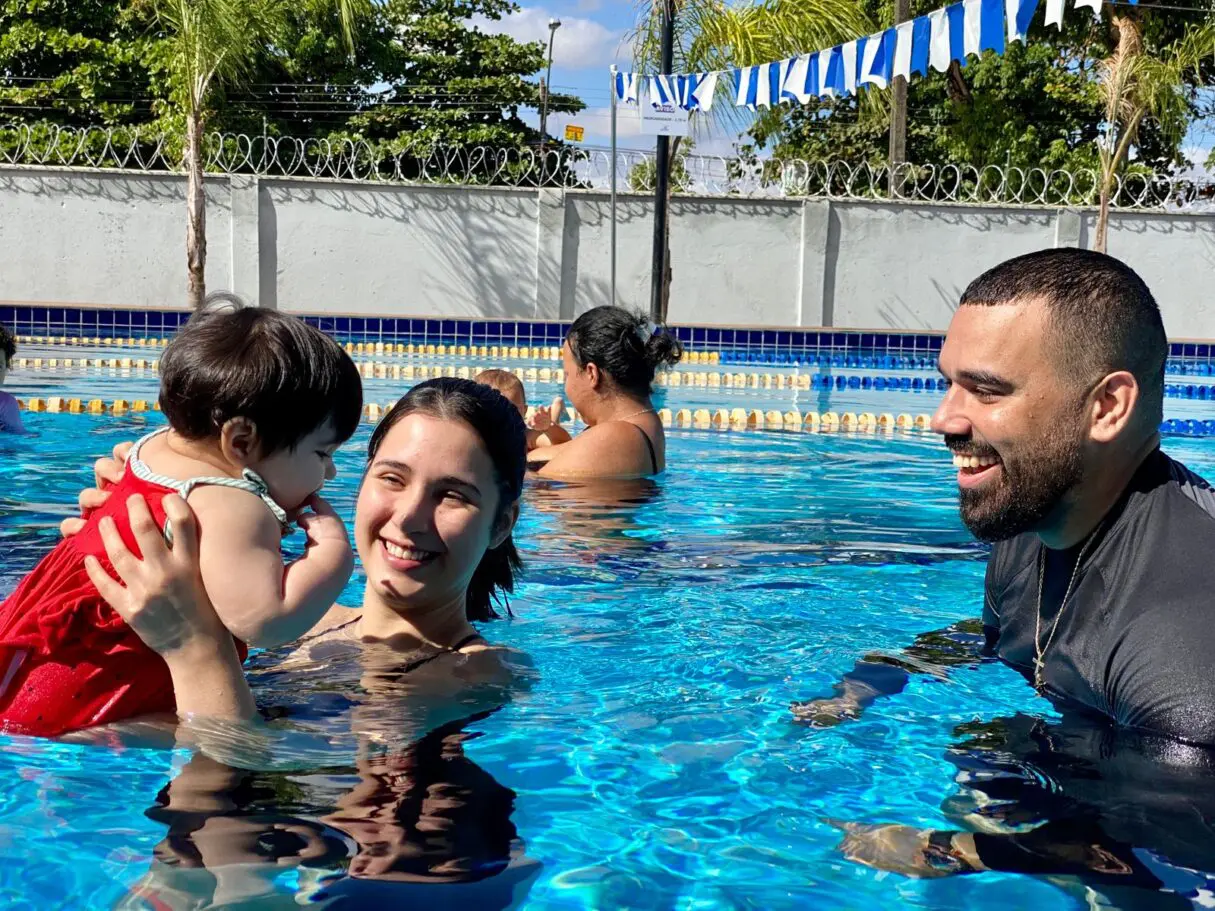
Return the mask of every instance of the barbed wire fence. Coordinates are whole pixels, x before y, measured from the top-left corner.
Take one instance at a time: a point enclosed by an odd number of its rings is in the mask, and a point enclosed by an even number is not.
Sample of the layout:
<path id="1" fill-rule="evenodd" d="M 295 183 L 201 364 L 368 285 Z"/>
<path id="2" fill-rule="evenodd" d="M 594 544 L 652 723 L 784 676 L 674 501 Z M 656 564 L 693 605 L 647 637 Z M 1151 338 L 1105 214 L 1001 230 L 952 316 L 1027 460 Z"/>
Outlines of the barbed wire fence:
<path id="1" fill-rule="evenodd" d="M 1097 204 L 1101 175 L 1093 169 L 1071 170 L 1009 166 L 904 164 L 894 167 L 860 162 L 688 155 L 680 157 L 673 178 L 673 191 L 679 195 L 785 199 L 899 200 L 980 205 L 1025 206 L 1089 206 Z M 424 185 L 461 185 L 608 190 L 613 162 L 609 149 L 560 147 L 541 154 L 535 149 L 480 146 L 444 147 L 367 142 L 359 139 L 321 139 L 211 132 L 204 141 L 204 169 L 210 173 Z M 183 171 L 181 137 L 121 128 L 13 124 L 0 127 L 0 165 L 171 172 Z M 1133 170 L 1116 178 L 1111 206 L 1121 209 L 1188 211 L 1215 211 L 1215 180 L 1206 175 L 1167 174 Z M 617 150 L 614 163 L 620 192 L 652 193 L 655 170 L 653 154 L 636 150 Z"/>

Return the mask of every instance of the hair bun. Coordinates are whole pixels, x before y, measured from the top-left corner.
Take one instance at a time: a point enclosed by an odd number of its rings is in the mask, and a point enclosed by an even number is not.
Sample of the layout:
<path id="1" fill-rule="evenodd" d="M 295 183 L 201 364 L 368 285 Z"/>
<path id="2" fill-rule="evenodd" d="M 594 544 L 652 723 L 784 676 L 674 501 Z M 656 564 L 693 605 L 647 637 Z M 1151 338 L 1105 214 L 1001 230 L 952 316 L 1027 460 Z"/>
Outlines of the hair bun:
<path id="1" fill-rule="evenodd" d="M 665 365 L 673 365 L 681 359 L 683 354 L 683 347 L 676 337 L 664 327 L 658 327 L 645 344 L 646 357 L 656 369 Z"/>

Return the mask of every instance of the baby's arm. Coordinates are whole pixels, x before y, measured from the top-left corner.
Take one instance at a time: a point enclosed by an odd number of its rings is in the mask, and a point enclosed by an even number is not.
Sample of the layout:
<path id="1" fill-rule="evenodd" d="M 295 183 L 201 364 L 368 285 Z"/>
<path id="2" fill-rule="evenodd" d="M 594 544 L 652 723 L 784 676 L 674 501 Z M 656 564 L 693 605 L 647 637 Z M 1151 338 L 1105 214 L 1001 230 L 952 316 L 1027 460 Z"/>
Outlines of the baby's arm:
<path id="1" fill-rule="evenodd" d="M 221 487 L 201 487 L 189 498 L 200 525 L 200 560 L 203 583 L 221 621 L 232 634 L 250 646 L 268 648 L 293 641 L 313 627 L 336 600 L 353 571 L 353 557 L 345 527 L 327 503 L 314 496 L 315 515 L 302 516 L 299 522 L 309 536 L 304 556 L 283 568 L 280 527 L 263 502 L 245 492 Z"/>

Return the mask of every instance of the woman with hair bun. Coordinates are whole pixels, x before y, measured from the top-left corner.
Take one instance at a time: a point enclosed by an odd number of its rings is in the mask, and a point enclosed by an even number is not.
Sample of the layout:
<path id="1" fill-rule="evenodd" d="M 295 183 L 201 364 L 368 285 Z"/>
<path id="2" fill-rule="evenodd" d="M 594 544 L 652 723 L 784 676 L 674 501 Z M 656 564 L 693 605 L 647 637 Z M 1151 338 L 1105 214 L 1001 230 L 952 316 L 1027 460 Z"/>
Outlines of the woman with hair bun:
<path id="1" fill-rule="evenodd" d="M 566 396 L 588 427 L 567 443 L 532 450 L 528 455 L 528 467 L 542 477 L 556 479 L 632 479 L 654 476 L 665 469 L 665 433 L 651 400 L 653 380 L 658 367 L 676 364 L 682 356 L 682 346 L 666 329 L 652 325 L 647 318 L 610 305 L 589 310 L 573 322 L 562 348 Z"/>

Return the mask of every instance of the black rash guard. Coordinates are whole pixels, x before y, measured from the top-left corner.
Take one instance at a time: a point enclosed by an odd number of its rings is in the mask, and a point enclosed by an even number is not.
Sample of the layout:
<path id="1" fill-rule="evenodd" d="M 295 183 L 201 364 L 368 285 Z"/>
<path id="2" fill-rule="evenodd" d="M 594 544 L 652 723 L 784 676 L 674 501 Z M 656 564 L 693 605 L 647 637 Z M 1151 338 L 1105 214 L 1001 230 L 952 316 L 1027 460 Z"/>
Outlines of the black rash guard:
<path id="1" fill-rule="evenodd" d="M 1046 693 L 1066 706 L 1102 715 L 1120 724 L 1198 744 L 1215 744 L 1215 493 L 1206 481 L 1157 449 L 1139 467 L 1122 497 L 1098 527 L 1077 571 L 1077 560 L 1085 543 L 1064 551 L 1046 550 L 1035 533 L 1026 533 L 994 546 L 987 568 L 983 628 L 987 651 L 1019 670 L 1033 683 L 1040 552 L 1046 555 L 1038 642 L 1045 648 L 1043 674 Z M 1075 583 L 1061 616 L 1059 607 L 1074 570 Z M 1059 625 L 1047 646 L 1056 617 Z"/>

